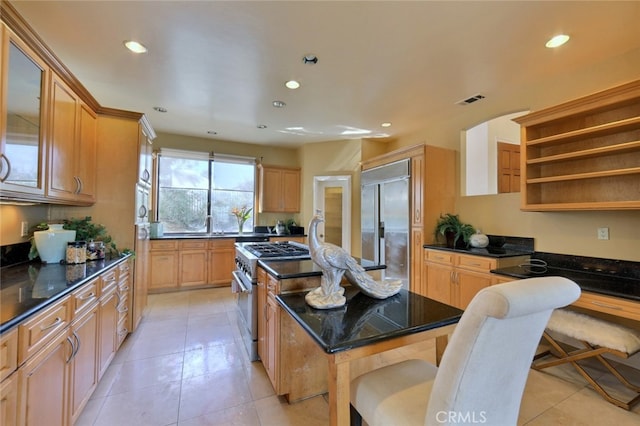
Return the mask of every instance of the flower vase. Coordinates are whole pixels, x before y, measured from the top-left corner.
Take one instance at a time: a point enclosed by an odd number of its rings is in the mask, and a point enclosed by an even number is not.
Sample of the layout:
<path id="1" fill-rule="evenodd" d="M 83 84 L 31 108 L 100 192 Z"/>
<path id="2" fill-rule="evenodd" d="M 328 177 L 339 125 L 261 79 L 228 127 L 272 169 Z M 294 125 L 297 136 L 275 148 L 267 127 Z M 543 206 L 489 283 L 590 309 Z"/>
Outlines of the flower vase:
<path id="1" fill-rule="evenodd" d="M 238 234 L 241 235 L 243 234 L 243 231 L 244 221 L 239 220 L 238 223 Z"/>

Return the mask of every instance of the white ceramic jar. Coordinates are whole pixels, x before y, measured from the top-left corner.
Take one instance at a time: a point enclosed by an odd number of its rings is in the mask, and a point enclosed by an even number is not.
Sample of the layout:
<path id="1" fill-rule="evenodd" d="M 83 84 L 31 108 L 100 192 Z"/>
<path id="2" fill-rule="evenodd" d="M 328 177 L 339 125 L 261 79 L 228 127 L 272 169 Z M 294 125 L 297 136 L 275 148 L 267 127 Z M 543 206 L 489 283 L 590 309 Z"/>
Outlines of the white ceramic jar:
<path id="1" fill-rule="evenodd" d="M 76 232 L 75 230 L 64 230 L 62 224 L 50 224 L 48 230 L 34 232 L 34 239 L 39 256 L 42 262 L 51 263 L 58 263 L 62 260 L 66 260 L 66 253 L 67 243 L 75 240 Z"/>
<path id="2" fill-rule="evenodd" d="M 488 246 L 489 244 L 489 240 L 487 235 L 483 234 L 482 234 L 480 230 L 476 230 L 476 233 L 472 235 L 471 236 L 469 241 L 471 246 L 477 248 L 483 248 Z"/>

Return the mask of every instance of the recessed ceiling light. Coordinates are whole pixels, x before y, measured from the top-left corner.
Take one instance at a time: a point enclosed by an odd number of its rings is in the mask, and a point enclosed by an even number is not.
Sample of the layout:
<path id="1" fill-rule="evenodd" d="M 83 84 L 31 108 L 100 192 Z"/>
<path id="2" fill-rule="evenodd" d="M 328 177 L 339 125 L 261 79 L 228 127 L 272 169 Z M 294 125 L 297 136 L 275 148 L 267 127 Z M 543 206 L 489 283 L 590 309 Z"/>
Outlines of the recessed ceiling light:
<path id="1" fill-rule="evenodd" d="M 266 129 L 267 127 L 267 126 L 263 124 L 261 124 L 257 125 L 257 128 L 260 129 Z"/>
<path id="2" fill-rule="evenodd" d="M 217 132 L 212 130 L 210 130 L 206 132 L 208 133 L 206 134 L 213 135 L 217 135 Z"/>
<path id="3" fill-rule="evenodd" d="M 553 37 L 544 45 L 548 48 L 555 48 L 560 46 L 566 43 L 570 38 L 568 35 L 561 34 Z"/>
<path id="4" fill-rule="evenodd" d="M 167 111 L 167 109 L 163 107 L 157 106 L 156 106 L 152 108 L 154 109 L 154 110 L 161 113 L 166 113 Z"/>
<path id="5" fill-rule="evenodd" d="M 294 80 L 290 80 L 285 83 L 285 85 L 286 87 L 293 90 L 298 88 L 300 87 L 300 83 L 298 81 Z"/>
<path id="6" fill-rule="evenodd" d="M 318 61 L 318 57 L 312 54 L 308 54 L 303 57 L 303 62 L 304 64 L 315 65 Z"/>
<path id="7" fill-rule="evenodd" d="M 124 44 L 129 50 L 135 53 L 145 53 L 147 52 L 147 48 L 143 45 L 141 43 L 131 40 L 129 41 L 125 41 Z"/>
<path id="8" fill-rule="evenodd" d="M 383 122 L 382 124 L 381 122 L 381 127 L 382 127 L 386 128 L 391 126 L 393 124 L 390 122 Z"/>
<path id="9" fill-rule="evenodd" d="M 276 100 L 275 99 L 272 103 L 273 106 L 277 108 L 282 108 L 286 106 L 286 103 L 282 101 Z"/>

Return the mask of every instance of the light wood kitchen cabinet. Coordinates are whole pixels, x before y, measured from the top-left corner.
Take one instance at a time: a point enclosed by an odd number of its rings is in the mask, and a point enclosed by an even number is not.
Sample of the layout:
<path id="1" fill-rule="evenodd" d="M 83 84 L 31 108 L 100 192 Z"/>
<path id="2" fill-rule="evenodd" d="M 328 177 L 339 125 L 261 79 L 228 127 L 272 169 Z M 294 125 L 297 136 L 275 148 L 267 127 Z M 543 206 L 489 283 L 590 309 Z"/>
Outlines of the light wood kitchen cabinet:
<path id="1" fill-rule="evenodd" d="M 75 342 L 74 349 L 69 362 L 69 393 L 69 416 L 71 424 L 75 423 L 96 387 L 98 382 L 98 359 L 97 355 L 98 345 L 98 314 L 99 308 L 96 297 L 91 304 L 87 307 L 87 311 L 74 320 L 70 328 L 70 336 Z"/>
<path id="2" fill-rule="evenodd" d="M 181 287 L 201 286 L 206 284 L 208 278 L 207 274 L 208 246 L 208 240 L 186 240 L 180 241 L 178 245 L 179 249 L 179 274 L 178 285 Z"/>
<path id="3" fill-rule="evenodd" d="M 18 336 L 17 329 L 14 328 L 0 337 L 0 382 L 9 376 L 17 369 L 18 363 Z"/>
<path id="4" fill-rule="evenodd" d="M 47 187 L 47 197 L 52 198 L 79 205 L 89 205 L 94 203 L 96 190 L 97 115 L 58 77 L 52 72 L 51 87 L 52 110 L 51 115 L 51 134 L 49 150 L 49 177 Z"/>
<path id="5" fill-rule="evenodd" d="M 18 397 L 19 393 L 18 382 L 18 374 L 14 374 L 0 383 L 0 424 L 5 425 L 18 425 Z"/>
<path id="6" fill-rule="evenodd" d="M 117 347 L 118 349 L 131 330 L 132 318 L 132 301 L 131 288 L 130 261 L 122 262 L 118 267 L 118 284 L 116 294 L 118 301 L 117 307 L 118 317 L 118 321 L 116 335 Z"/>
<path id="7" fill-rule="evenodd" d="M 72 344 L 73 340 L 69 333 L 70 329 L 66 328 L 57 334 L 40 350 L 23 365 L 18 369 L 19 379 L 19 397 L 18 424 L 25 425 L 69 425 L 68 403 L 70 394 L 68 377 L 69 373 L 69 362 L 74 348 Z"/>
<path id="8" fill-rule="evenodd" d="M 426 285 L 421 290 L 421 294 L 432 299 L 455 306 L 464 310 L 476 294 L 485 287 L 498 283 L 498 278 L 490 270 L 519 264 L 526 260 L 527 256 L 520 256 L 501 258 L 462 254 L 450 251 L 431 249 L 425 249 L 423 254 L 424 258 L 424 272 L 426 279 Z"/>
<path id="9" fill-rule="evenodd" d="M 150 240 L 149 265 L 149 290 L 178 289 L 178 266 L 179 262 L 177 241 L 173 240 Z"/>
<path id="10" fill-rule="evenodd" d="M 260 212 L 285 212 L 294 213 L 300 211 L 300 168 L 290 168 L 260 165 L 260 194 L 259 201 Z"/>
<path id="11" fill-rule="evenodd" d="M 640 79 L 620 86 L 522 116 L 513 120 L 521 125 L 521 209 L 529 211 L 580 210 L 609 210 L 640 209 Z"/>
<path id="12" fill-rule="evenodd" d="M 208 245 L 209 250 L 208 255 L 208 278 L 207 283 L 216 286 L 229 286 L 232 279 L 232 273 L 235 268 L 235 239 L 216 239 L 214 240 L 209 240 Z"/>
<path id="13" fill-rule="evenodd" d="M 147 186 L 151 186 L 152 172 L 152 142 L 152 137 L 148 134 L 149 132 L 150 126 L 146 126 L 140 125 L 139 144 L 139 153 L 138 180 L 140 184 Z"/>
<path id="14" fill-rule="evenodd" d="M 45 184 L 48 118 L 49 82 L 50 68 L 37 56 L 33 50 L 2 23 L 0 23 L 0 108 L 0 193 L 4 197 L 43 199 L 45 192 Z M 38 102 L 24 103 L 24 99 L 40 100 Z"/>
<path id="15" fill-rule="evenodd" d="M 29 358 L 41 350 L 54 335 L 67 328 L 72 319 L 72 309 L 70 295 L 66 297 L 29 318 L 18 326 L 18 364 L 21 365 Z"/>
<path id="16" fill-rule="evenodd" d="M 103 290 L 100 300 L 99 315 L 99 332 L 98 355 L 98 372 L 99 380 L 103 376 L 114 357 L 116 352 L 117 342 L 116 338 L 118 317 L 117 310 L 118 303 L 115 286 L 111 286 Z"/>
<path id="17" fill-rule="evenodd" d="M 279 305 L 274 296 L 283 292 L 306 290 L 319 286 L 320 277 L 310 277 L 279 280 L 269 274 L 262 268 L 258 268 L 258 301 L 258 353 L 272 385 L 277 395 L 285 395 L 290 403 L 327 392 L 327 364 L 323 353 L 316 343 L 312 341 L 305 331 Z M 299 371 L 305 371 L 304 375 L 295 373 Z"/>

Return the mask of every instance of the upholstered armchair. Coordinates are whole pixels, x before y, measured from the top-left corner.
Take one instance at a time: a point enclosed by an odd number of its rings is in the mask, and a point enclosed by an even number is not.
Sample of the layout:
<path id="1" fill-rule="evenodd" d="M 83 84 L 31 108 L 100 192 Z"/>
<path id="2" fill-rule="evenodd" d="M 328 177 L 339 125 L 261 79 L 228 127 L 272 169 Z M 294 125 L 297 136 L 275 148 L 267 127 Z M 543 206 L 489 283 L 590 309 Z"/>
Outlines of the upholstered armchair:
<path id="1" fill-rule="evenodd" d="M 553 310 L 570 304 L 579 298 L 580 289 L 574 282 L 562 277 L 541 277 L 510 282 L 485 288 L 476 295 L 464 313 L 451 338 L 439 368 L 423 360 L 409 360 L 371 371 L 353 380 L 351 386 L 352 424 L 359 424 L 361 414 L 369 426 L 384 425 L 444 425 L 461 424 L 516 425 L 522 396 L 532 361 L 543 332 Z"/>

